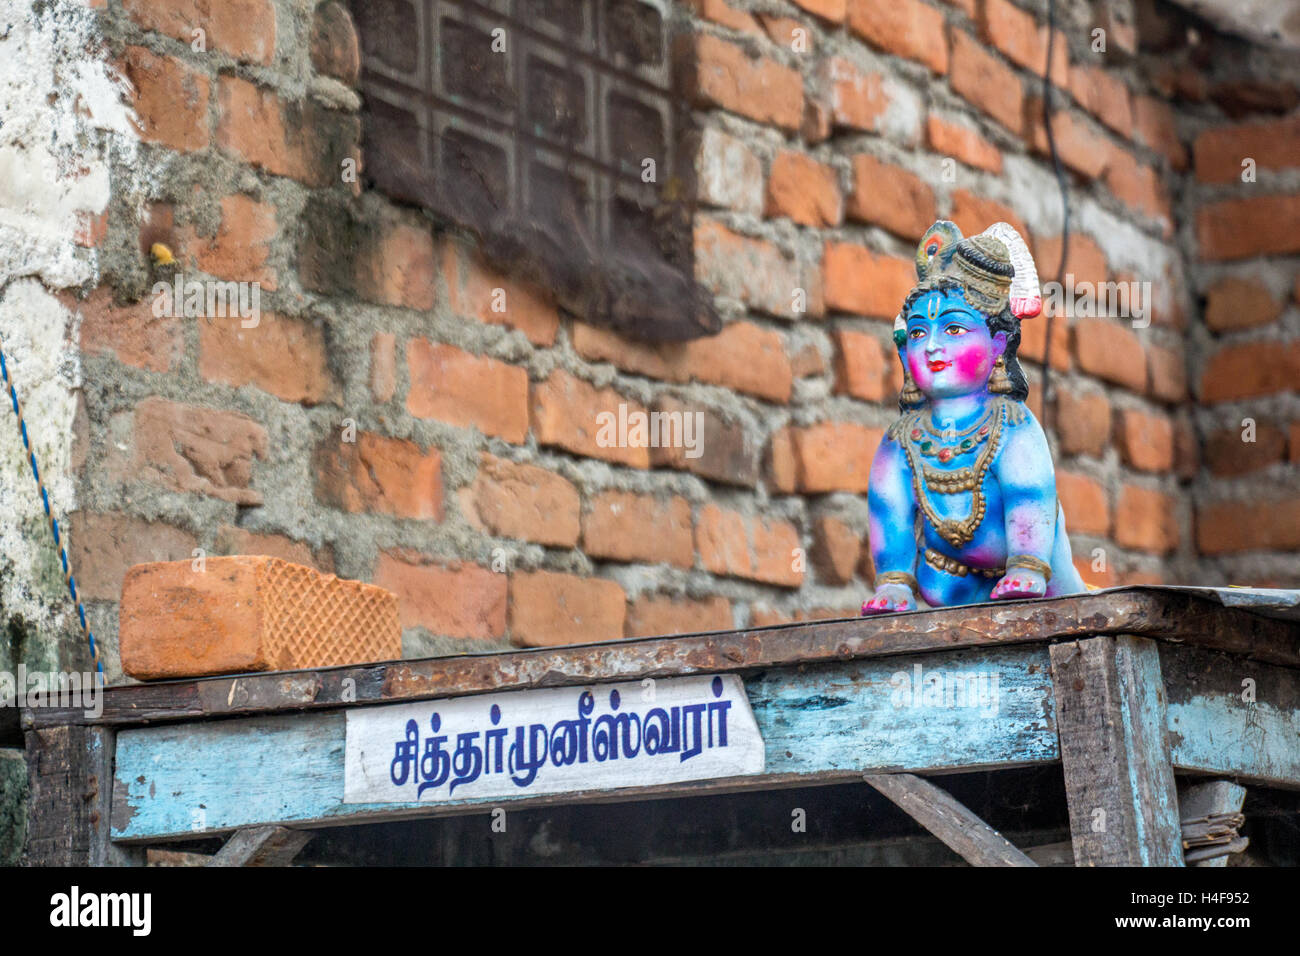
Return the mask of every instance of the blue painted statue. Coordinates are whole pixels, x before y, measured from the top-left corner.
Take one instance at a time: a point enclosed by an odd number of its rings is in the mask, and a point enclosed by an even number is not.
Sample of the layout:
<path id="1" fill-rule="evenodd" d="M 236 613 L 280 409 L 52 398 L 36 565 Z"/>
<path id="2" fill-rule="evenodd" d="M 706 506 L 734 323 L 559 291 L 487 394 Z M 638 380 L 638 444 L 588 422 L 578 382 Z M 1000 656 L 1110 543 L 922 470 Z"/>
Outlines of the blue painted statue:
<path id="1" fill-rule="evenodd" d="M 1057 495 L 1052 461 L 1044 431 L 1024 403 L 1029 389 L 1017 359 L 1021 322 L 1042 310 L 1037 275 L 1024 241 L 1012 227 L 1000 222 L 978 236 L 964 238 L 954 223 L 940 220 L 924 234 L 915 256 L 919 281 L 895 321 L 894 337 L 904 372 L 900 417 L 889 429 L 875 456 L 869 482 L 870 545 L 876 570 L 874 595 L 863 604 L 862 614 L 916 609 L 918 596 L 931 606 L 961 605 L 996 599 L 1041 597 L 1083 592 L 1087 588 L 1075 568 Z"/>

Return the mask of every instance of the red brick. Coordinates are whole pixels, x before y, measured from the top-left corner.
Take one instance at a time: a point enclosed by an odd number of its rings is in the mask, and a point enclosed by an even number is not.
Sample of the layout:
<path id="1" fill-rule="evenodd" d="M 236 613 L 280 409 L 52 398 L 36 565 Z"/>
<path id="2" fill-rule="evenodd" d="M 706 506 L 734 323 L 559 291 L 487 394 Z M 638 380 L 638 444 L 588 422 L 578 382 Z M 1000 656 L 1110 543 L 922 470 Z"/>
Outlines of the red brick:
<path id="1" fill-rule="evenodd" d="M 349 85 L 355 86 L 359 77 L 360 58 L 357 34 L 351 17 L 345 5 L 337 0 L 330 0 L 317 7 L 313 17 L 310 38 L 310 55 L 313 66 L 318 73 L 335 78 Z"/>
<path id="2" fill-rule="evenodd" d="M 1251 278 L 1229 276 L 1220 280 L 1209 290 L 1204 316 L 1206 325 L 1214 332 L 1235 331 L 1269 324 L 1275 321 L 1283 310 L 1283 304 L 1277 301 L 1263 284 Z"/>
<path id="3" fill-rule="evenodd" d="M 403 552 L 380 552 L 373 575 L 373 582 L 397 595 L 400 622 L 403 629 L 421 627 L 436 636 L 464 639 L 499 640 L 505 636 L 507 598 L 507 576 L 472 564 L 454 563 L 446 567 L 435 563 L 434 559 Z"/>
<path id="4" fill-rule="evenodd" d="M 573 321 L 571 339 L 575 351 L 586 360 L 593 362 L 608 362 L 622 370 L 662 381 L 687 382 L 691 376 L 689 342 L 645 342 L 621 336 L 617 332 Z"/>
<path id="5" fill-rule="evenodd" d="M 475 427 L 487 435 L 499 437 L 516 444 L 523 442 L 528 430 L 528 376 L 526 370 L 485 357 L 480 357 L 448 345 L 417 338 L 411 340 L 406 348 L 410 386 L 407 399 L 407 410 L 418 418 L 433 418 L 463 427 Z"/>
<path id="6" fill-rule="evenodd" d="M 773 489 L 782 494 L 793 494 L 798 488 L 798 469 L 792 428 L 785 427 L 772 434 L 767 453 L 767 469 Z"/>
<path id="7" fill-rule="evenodd" d="M 1141 143 L 1165 156 L 1175 170 L 1183 170 L 1188 166 L 1187 150 L 1179 138 L 1173 109 L 1164 101 L 1151 96 L 1137 95 L 1133 98 L 1134 137 Z"/>
<path id="8" fill-rule="evenodd" d="M 591 556 L 625 562 L 666 563 L 689 569 L 695 563 L 690 503 L 679 495 L 663 501 L 651 496 L 608 490 L 595 497 L 583 517 L 582 526 L 583 550 Z"/>
<path id="9" fill-rule="evenodd" d="M 1001 151 L 972 128 L 957 122 L 952 122 L 931 113 L 927 119 L 927 141 L 930 150 L 952 157 L 967 165 L 986 170 L 998 174 L 1002 172 L 1003 164 Z"/>
<path id="10" fill-rule="evenodd" d="M 892 349 L 887 353 L 878 338 L 869 334 L 846 330 L 837 330 L 832 334 L 836 344 L 835 392 L 872 402 L 886 401 L 890 394 L 888 366 L 897 360 Z"/>
<path id="11" fill-rule="evenodd" d="M 810 557 L 821 581 L 831 585 L 843 585 L 852 580 L 859 560 L 862 547 L 861 537 L 840 520 L 823 515 L 813 523 L 813 546 Z"/>
<path id="12" fill-rule="evenodd" d="M 816 425 L 790 428 L 794 458 L 796 487 L 802 492 L 812 494 L 842 491 L 866 493 L 871 464 L 883 436 L 883 430 L 857 424 L 838 422 L 823 422 Z"/>
<path id="13" fill-rule="evenodd" d="M 722 207 L 756 215 L 762 214 L 765 191 L 762 162 L 745 141 L 714 128 L 707 128 L 701 131 L 695 146 L 692 167 L 695 197 L 702 204 Z"/>
<path id="14" fill-rule="evenodd" d="M 1072 232 L 1069 239 L 1068 258 L 1064 264 L 1062 285 L 1068 288 L 1067 276 L 1073 276 L 1076 291 L 1080 283 L 1088 283 L 1098 288 L 1107 281 L 1108 269 L 1106 257 L 1098 244 L 1087 234 Z M 1055 280 L 1061 255 L 1061 237 L 1040 237 L 1034 244 L 1034 258 L 1041 279 L 1044 283 Z"/>
<path id="15" fill-rule="evenodd" d="M 373 247 L 365 249 L 355 260 L 355 285 L 357 294 L 363 298 L 381 304 L 426 311 L 432 309 L 436 300 L 435 285 L 437 268 L 432 234 L 428 227 L 397 223 L 386 227 Z"/>
<path id="16" fill-rule="evenodd" d="M 800 20 L 759 12 L 758 17 L 762 26 L 773 42 L 796 53 L 810 54 L 815 53 L 814 38 L 807 27 Z M 796 43 L 800 43 L 800 48 L 795 48 Z"/>
<path id="17" fill-rule="evenodd" d="M 1136 470 L 1163 473 L 1169 471 L 1174 466 L 1174 436 L 1172 422 L 1165 415 L 1152 415 L 1133 409 L 1124 409 L 1119 412 L 1116 433 L 1122 460 Z"/>
<path id="18" fill-rule="evenodd" d="M 649 467 L 649 448 L 637 445 L 618 446 L 619 405 L 626 405 L 629 425 L 628 440 L 639 437 L 630 433 L 633 414 L 645 414 L 645 409 L 638 403 L 628 400 L 612 389 L 599 389 L 565 371 L 556 369 L 545 382 L 534 385 L 531 404 L 533 429 L 539 444 L 561 447 L 575 454 L 644 469 Z M 601 445 L 602 432 L 616 444 Z M 612 420 L 613 426 L 605 427 Z"/>
<path id="19" fill-rule="evenodd" d="M 233 525 L 223 525 L 218 530 L 214 546 L 217 554 L 223 556 L 235 556 L 239 555 L 275 557 L 296 564 L 311 566 L 324 573 L 333 573 L 335 569 L 332 550 L 328 545 L 315 552 L 305 543 L 281 534 L 253 532 Z M 186 557 L 178 554 L 177 558 Z"/>
<path id="20" fill-rule="evenodd" d="M 285 401 L 313 405 L 338 399 L 338 391 L 330 371 L 323 330 L 318 323 L 263 312 L 254 328 L 244 328 L 240 316 L 199 319 L 199 373 L 205 381 L 235 386 L 252 385 Z"/>
<path id="21" fill-rule="evenodd" d="M 549 646 L 615 640 L 623 637 L 626 609 L 625 593 L 616 582 L 595 578 L 584 578 L 545 571 L 516 573 L 511 576 L 509 588 L 509 626 L 512 643 L 523 646 Z"/>
<path id="22" fill-rule="evenodd" d="M 733 8 L 724 0 L 687 0 L 698 15 L 708 20 L 742 32 L 754 35 L 761 35 L 762 31 L 754 17 L 750 13 Z"/>
<path id="23" fill-rule="evenodd" d="M 786 216 L 797 223 L 813 227 L 836 226 L 843 220 L 844 204 L 836 171 L 832 168 L 800 153 L 782 150 L 773 158 L 767 184 L 766 213 L 768 217 Z"/>
<path id="24" fill-rule="evenodd" d="M 1168 349 L 1156 346 L 1152 346 L 1147 349 L 1150 393 L 1157 399 L 1172 404 L 1184 402 L 1187 396 L 1187 378 L 1186 359 L 1181 349 Z"/>
<path id="25" fill-rule="evenodd" d="M 1083 475 L 1067 471 L 1058 470 L 1056 474 L 1057 492 L 1065 518 L 1067 530 L 1071 533 L 1104 537 L 1110 533 L 1111 523 L 1110 507 L 1105 489 L 1100 483 Z"/>
<path id="26" fill-rule="evenodd" d="M 1300 463 L 1300 421 L 1296 421 L 1291 423 L 1289 431 L 1289 461 L 1292 463 Z"/>
<path id="27" fill-rule="evenodd" d="M 1096 179 L 1104 173 L 1112 157 L 1117 151 L 1084 115 L 1076 111 L 1058 111 L 1052 113 L 1052 131 L 1060 158 L 1063 164 L 1087 179 Z M 1050 156 L 1050 147 L 1043 121 L 1041 99 L 1032 95 L 1026 102 L 1026 141 L 1043 157 Z"/>
<path id="28" fill-rule="evenodd" d="M 1146 389 L 1146 357 L 1136 334 L 1124 325 L 1105 319 L 1082 319 L 1073 328 L 1075 356 L 1081 370 L 1086 373 L 1140 393 Z"/>
<path id="29" fill-rule="evenodd" d="M 82 350 L 88 353 L 109 353 L 125 364 L 155 372 L 167 372 L 177 367 L 184 355 L 184 340 L 180 319 L 166 314 L 154 317 L 154 298 L 119 306 L 113 300 L 112 290 L 101 285 L 84 302 L 65 296 L 64 304 L 81 314 L 80 334 Z"/>
<path id="30" fill-rule="evenodd" d="M 123 672 L 137 679 L 179 678 L 254 671 L 310 669 L 400 659 L 401 637 L 396 597 L 381 588 L 360 582 L 344 580 L 268 556 L 209 557 L 203 570 L 195 570 L 190 561 L 141 564 L 132 568 L 124 582 L 120 612 L 119 642 Z"/>
<path id="31" fill-rule="evenodd" d="M 370 376 L 369 381 L 372 398 L 376 403 L 385 404 L 393 398 L 396 388 L 396 357 L 395 336 L 391 333 L 377 333 L 372 336 L 370 347 Z"/>
<path id="32" fill-rule="evenodd" d="M 1196 224 L 1197 243 L 1202 257 L 1211 260 L 1224 260 L 1246 258 L 1261 255 L 1300 253 L 1300 231 L 1293 227 L 1300 218 L 1300 193 L 1225 200 L 1204 205 L 1197 211 Z"/>
<path id="33" fill-rule="evenodd" d="M 1208 436 L 1205 442 L 1204 453 L 1205 463 L 1210 472 L 1217 477 L 1235 477 L 1265 468 L 1284 459 L 1287 445 L 1287 435 L 1283 430 L 1265 422 L 1256 422 L 1253 441 L 1246 441 L 1245 437 L 1249 434 L 1242 426 L 1217 431 Z"/>
<path id="34" fill-rule="evenodd" d="M 815 16 L 832 23 L 839 23 L 844 21 L 846 14 L 847 0 L 793 0 L 797 5 Z"/>
<path id="35" fill-rule="evenodd" d="M 694 230 L 695 277 L 712 292 L 738 301 L 758 311 L 781 317 L 798 318 L 794 310 L 795 289 L 805 289 L 809 313 L 815 314 L 813 282 L 802 273 L 798 263 L 768 240 L 738 235 L 715 221 L 697 217 Z"/>
<path id="36" fill-rule="evenodd" d="M 195 30 L 202 30 L 206 52 L 219 51 L 241 61 L 268 66 L 273 58 L 277 28 L 275 8 L 270 0 L 123 0 L 123 8 L 132 19 L 144 29 L 158 32 L 190 45 L 196 41 Z"/>
<path id="37" fill-rule="evenodd" d="M 262 425 L 246 415 L 176 403 L 152 395 L 137 404 L 134 417 L 134 453 L 130 468 L 133 476 L 155 481 L 175 491 L 203 493 L 239 505 L 262 505 L 263 493 L 251 487 L 253 458 L 266 458 L 269 437 Z"/>
<path id="38" fill-rule="evenodd" d="M 234 194 L 221 199 L 221 222 L 214 237 L 195 236 L 188 227 L 177 232 L 184 251 L 202 271 L 222 279 L 259 283 L 263 291 L 274 291 L 277 287 L 276 271 L 267 266 L 270 247 L 278 232 L 276 210 L 273 205 L 261 203 L 244 194 Z"/>
<path id="39" fill-rule="evenodd" d="M 835 127 L 872 131 L 877 130 L 880 119 L 889 105 L 889 97 L 885 91 L 881 75 L 874 72 L 864 72 L 847 59 L 832 56 L 823 67 L 825 85 L 829 98 L 830 119 Z"/>
<path id="40" fill-rule="evenodd" d="M 978 196 L 964 189 L 957 189 L 952 194 L 952 206 L 949 217 L 967 237 L 982 232 L 995 222 L 1001 221 L 1010 224 L 1028 241 L 1029 233 L 1021 219 L 1008 207 L 996 201 Z"/>
<path id="41" fill-rule="evenodd" d="M 530 541 L 554 547 L 573 547 L 579 539 L 580 498 L 576 489 L 568 480 L 541 467 L 508 461 L 485 453 L 482 457 L 478 474 L 466 497 L 466 516 L 496 535 Z"/>
<path id="42" fill-rule="evenodd" d="M 1294 391 L 1300 378 L 1300 343 L 1284 344 L 1267 340 L 1223 347 L 1210 355 L 1203 368 L 1200 385 L 1200 397 L 1203 402 L 1217 402 L 1283 393 Z"/>
<path id="43" fill-rule="evenodd" d="M 766 521 L 759 517 L 751 517 L 710 504 L 701 509 L 695 529 L 696 546 L 704 567 L 712 573 L 742 578 L 785 587 L 800 587 L 805 572 L 795 569 L 796 549 L 800 547 L 799 533 L 791 523 L 778 520 Z"/>
<path id="44" fill-rule="evenodd" d="M 1023 364 L 1027 358 L 1039 363 L 1043 361 L 1046 349 L 1049 313 L 1052 308 L 1050 303 L 1044 302 L 1044 312 L 1037 318 L 1023 320 L 1021 327 L 1021 339 L 1017 353 Z M 1052 337 L 1050 359 L 1052 367 L 1060 371 L 1068 371 L 1070 366 L 1068 316 L 1056 315 L 1052 325 Z"/>
<path id="45" fill-rule="evenodd" d="M 67 551 L 79 595 L 85 601 L 120 601 L 124 577 L 132 566 L 149 562 L 191 560 L 198 543 L 193 534 L 167 524 L 116 513 L 75 512 L 71 513 L 69 525 L 60 524 L 65 531 Z"/>
<path id="46" fill-rule="evenodd" d="M 1180 540 L 1175 498 L 1165 493 L 1132 485 L 1124 485 L 1121 491 L 1115 518 L 1115 540 L 1122 546 L 1155 553 L 1166 553 L 1176 549 Z"/>
<path id="47" fill-rule="evenodd" d="M 914 264 L 908 260 L 877 253 L 852 243 L 826 242 L 824 249 L 824 284 L 826 305 L 832 310 L 891 320 L 901 308 L 903 302 L 917 282 Z"/>
<path id="48" fill-rule="evenodd" d="M 1189 415 L 1184 412 L 1175 419 L 1174 428 L 1175 476 L 1185 480 L 1190 480 L 1196 476 L 1200 469 L 1200 445 Z"/>
<path id="49" fill-rule="evenodd" d="M 1169 195 L 1162 180 L 1162 175 L 1153 168 L 1139 163 L 1131 153 L 1118 147 L 1112 147 L 1104 178 L 1107 188 L 1124 204 L 1162 223 L 1166 237 L 1172 234 L 1172 211 Z"/>
<path id="50" fill-rule="evenodd" d="M 880 50 L 925 64 L 932 72 L 942 75 L 948 71 L 948 52 L 944 34 L 944 16 L 941 11 L 918 0 L 849 0 L 847 13 L 849 28 Z"/>
<path id="51" fill-rule="evenodd" d="M 1057 406 L 1057 412 L 1054 423 L 1060 440 L 1062 454 L 1068 455 L 1084 454 L 1100 458 L 1110 443 L 1111 419 L 1110 403 L 1102 393 L 1078 393 L 1064 389 L 1054 390 Z"/>
<path id="52" fill-rule="evenodd" d="M 853 157 L 853 190 L 849 199 L 847 213 L 850 218 L 878 225 L 908 240 L 918 239 L 937 218 L 935 198 L 932 189 L 916 175 L 900 167 L 885 163 L 867 154 L 858 154 Z"/>
<path id="53" fill-rule="evenodd" d="M 793 375 L 780 333 L 743 321 L 728 323 L 716 336 L 693 340 L 688 344 L 686 362 L 692 378 L 781 403 L 788 402 L 793 386 Z"/>
<path id="54" fill-rule="evenodd" d="M 342 160 L 359 161 L 360 122 L 357 116 L 328 109 L 314 100 L 287 102 L 274 92 L 232 75 L 222 75 L 218 81 L 219 114 L 216 139 L 222 150 L 272 174 L 296 179 L 309 186 L 324 187 L 342 184 Z"/>
<path id="55" fill-rule="evenodd" d="M 123 74 L 132 86 L 131 105 L 135 115 L 134 122 L 143 140 L 162 144 L 183 152 L 205 149 L 209 143 L 208 105 L 211 84 L 207 77 L 173 57 L 156 55 L 143 47 L 129 45 L 124 53 Z"/>
<path id="56" fill-rule="evenodd" d="M 1040 25 L 1033 14 L 1014 5 L 1008 0 L 984 0 L 981 11 L 980 24 L 982 37 L 993 45 L 1013 62 L 1040 78 L 1047 63 L 1049 33 L 1045 24 Z M 1064 88 L 1068 85 L 1069 71 L 1068 45 L 1064 35 L 1058 31 L 1052 47 L 1053 58 L 1051 78 L 1054 85 Z"/>
<path id="57" fill-rule="evenodd" d="M 473 317 L 484 323 L 502 325 L 519 330 L 535 345 L 548 347 L 554 344 L 559 325 L 559 315 L 554 301 L 543 289 L 508 278 L 493 269 L 477 255 L 459 243 L 448 241 L 443 248 L 443 267 L 447 283 L 451 308 L 458 314 Z"/>
<path id="58" fill-rule="evenodd" d="M 1300 115 L 1263 122 L 1253 122 L 1208 129 L 1199 134 L 1194 143 L 1195 170 L 1198 181 L 1210 183 L 1241 182 L 1244 159 L 1254 159 L 1257 170 L 1283 170 L 1300 168 Z"/>
<path id="59" fill-rule="evenodd" d="M 1019 75 L 965 32 L 954 28 L 951 32 L 951 72 L 950 83 L 954 92 L 1016 134 L 1020 134 L 1024 127 L 1024 95 Z"/>
<path id="60" fill-rule="evenodd" d="M 1131 134 L 1134 120 L 1131 94 L 1123 79 L 1103 68 L 1084 64 L 1070 65 L 1068 85 L 1073 98 L 1085 109 L 1112 130 L 1126 137 Z"/>
<path id="61" fill-rule="evenodd" d="M 1197 546 L 1201 554 L 1210 555 L 1259 550 L 1295 551 L 1300 548 L 1300 498 L 1290 497 L 1273 500 L 1211 503 L 1198 505 L 1196 513 Z"/>
<path id="62" fill-rule="evenodd" d="M 710 35 L 699 35 L 693 38 L 695 59 L 692 86 L 695 101 L 701 105 L 719 107 L 763 123 L 770 123 L 791 132 L 799 130 L 803 114 L 803 81 L 797 71 L 766 58 L 749 56 L 742 47 Z"/>
<path id="63" fill-rule="evenodd" d="M 718 596 L 700 599 L 684 598 L 679 599 L 661 595 L 643 595 L 632 602 L 627 616 L 625 634 L 628 638 L 698 633 L 733 629 L 733 620 L 730 602 L 726 598 Z"/>
<path id="64" fill-rule="evenodd" d="M 667 467 L 691 472 L 712 481 L 753 488 L 759 481 L 759 441 L 742 420 L 728 419 L 707 408 L 682 402 L 669 396 L 660 396 L 655 401 L 652 413 L 670 416 L 671 427 L 676 429 L 676 416 L 680 416 L 682 432 L 689 420 L 694 422 L 692 443 L 688 446 L 683 433 L 681 440 L 650 448 L 650 457 L 653 468 Z M 695 419 L 686 419 L 686 415 L 695 415 Z M 695 457 L 688 457 L 688 451 Z"/>
<path id="65" fill-rule="evenodd" d="M 317 498 L 326 504 L 351 513 L 378 513 L 403 518 L 443 520 L 443 499 L 440 452 L 435 447 L 425 451 L 412 442 L 365 432 L 356 432 L 355 441 L 344 441 L 342 432 L 333 432 L 317 445 L 313 457 Z"/>

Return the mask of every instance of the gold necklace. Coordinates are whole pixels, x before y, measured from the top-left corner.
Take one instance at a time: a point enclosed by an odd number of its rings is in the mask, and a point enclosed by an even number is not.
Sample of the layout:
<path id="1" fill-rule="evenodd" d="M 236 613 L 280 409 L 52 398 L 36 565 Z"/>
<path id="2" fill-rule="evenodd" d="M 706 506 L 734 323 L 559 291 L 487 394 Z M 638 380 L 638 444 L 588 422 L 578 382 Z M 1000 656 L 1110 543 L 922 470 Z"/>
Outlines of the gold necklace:
<path id="1" fill-rule="evenodd" d="M 934 472 L 922 466 L 912 433 L 924 412 L 914 411 L 900 419 L 894 439 L 901 441 L 911 467 L 914 496 L 924 516 L 943 539 L 956 548 L 962 548 L 972 540 L 985 515 L 986 503 L 982 488 L 983 480 L 999 447 L 1002 429 L 1008 417 L 1006 399 L 999 399 L 987 440 L 972 468 L 949 473 Z M 955 493 L 959 490 L 971 490 L 973 494 L 970 514 L 964 519 L 945 519 L 936 512 L 926 493 L 933 479 L 936 491 L 945 494 Z"/>

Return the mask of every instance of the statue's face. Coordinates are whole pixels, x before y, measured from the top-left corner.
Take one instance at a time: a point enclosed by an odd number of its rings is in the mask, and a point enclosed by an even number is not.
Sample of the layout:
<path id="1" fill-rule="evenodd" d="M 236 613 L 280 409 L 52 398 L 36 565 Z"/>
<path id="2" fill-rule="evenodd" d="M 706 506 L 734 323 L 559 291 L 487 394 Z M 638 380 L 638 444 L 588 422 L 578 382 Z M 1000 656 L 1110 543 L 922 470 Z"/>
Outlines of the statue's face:
<path id="1" fill-rule="evenodd" d="M 934 291 L 918 297 L 906 318 L 906 360 L 915 384 L 929 398 L 943 398 L 964 395 L 986 389 L 994 364 L 1005 348 L 1005 333 L 990 334 L 984 316 L 970 306 L 958 292 L 947 293 Z"/>

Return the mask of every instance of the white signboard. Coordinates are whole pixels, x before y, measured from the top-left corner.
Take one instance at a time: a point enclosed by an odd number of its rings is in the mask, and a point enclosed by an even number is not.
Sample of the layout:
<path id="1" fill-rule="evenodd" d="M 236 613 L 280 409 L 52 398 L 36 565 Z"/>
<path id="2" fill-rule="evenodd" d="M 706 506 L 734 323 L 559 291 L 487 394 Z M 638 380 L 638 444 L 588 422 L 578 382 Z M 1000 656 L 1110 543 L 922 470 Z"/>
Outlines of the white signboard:
<path id="1" fill-rule="evenodd" d="M 642 786 L 761 773 L 764 768 L 764 746 L 740 677 L 725 675 L 511 692 L 352 710 L 346 714 L 344 803 L 432 803 Z"/>

